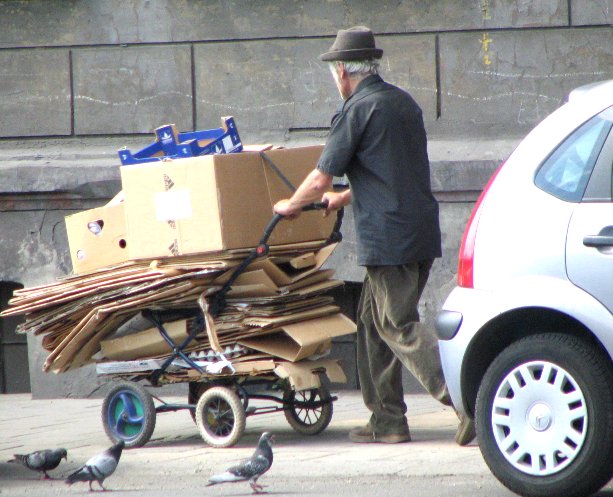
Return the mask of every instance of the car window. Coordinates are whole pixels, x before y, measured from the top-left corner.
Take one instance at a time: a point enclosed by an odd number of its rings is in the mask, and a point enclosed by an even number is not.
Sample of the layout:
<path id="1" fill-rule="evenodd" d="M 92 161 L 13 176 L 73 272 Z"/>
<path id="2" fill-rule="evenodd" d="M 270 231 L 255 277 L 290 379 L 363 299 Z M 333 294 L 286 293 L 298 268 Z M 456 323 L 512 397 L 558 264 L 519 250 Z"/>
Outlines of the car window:
<path id="1" fill-rule="evenodd" d="M 610 112 L 605 111 L 586 122 L 565 139 L 543 163 L 537 173 L 535 179 L 536 186 L 549 193 L 563 200 L 571 202 L 577 202 L 581 200 L 595 163 L 613 123 L 610 117 Z"/>

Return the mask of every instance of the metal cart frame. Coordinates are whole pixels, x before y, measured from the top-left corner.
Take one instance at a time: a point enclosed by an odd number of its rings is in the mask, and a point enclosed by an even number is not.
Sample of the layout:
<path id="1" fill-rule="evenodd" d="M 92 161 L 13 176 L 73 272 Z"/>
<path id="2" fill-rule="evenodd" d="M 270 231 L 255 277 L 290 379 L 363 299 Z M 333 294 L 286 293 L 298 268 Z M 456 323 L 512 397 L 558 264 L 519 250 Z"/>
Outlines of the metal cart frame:
<path id="1" fill-rule="evenodd" d="M 323 431 L 331 421 L 333 410 L 333 401 L 337 400 L 322 383 L 319 388 L 302 391 L 293 391 L 287 379 L 282 379 L 274 375 L 251 377 L 247 375 L 206 376 L 204 370 L 183 352 L 185 348 L 206 325 L 203 311 L 185 309 L 183 316 L 197 318 L 198 324 L 180 344 L 174 342 L 164 327 L 163 311 L 143 310 L 143 316 L 154 326 L 173 351 L 160 368 L 149 374 L 135 374 L 131 379 L 116 382 L 104 398 L 102 409 L 102 422 L 106 433 L 112 441 L 124 440 L 126 447 L 140 447 L 148 442 L 154 430 L 158 413 L 189 410 L 204 441 L 212 447 L 227 447 L 235 445 L 244 433 L 247 417 L 282 411 L 291 427 L 299 433 L 306 435 L 315 435 Z M 201 380 L 189 382 L 188 402 L 184 404 L 167 403 L 152 394 L 138 381 L 146 380 L 153 386 L 159 386 L 161 377 L 177 357 L 203 375 Z M 275 214 L 267 226 L 258 244 L 233 271 L 228 281 L 210 298 L 208 312 L 212 317 L 216 317 L 226 305 L 225 296 L 238 276 L 256 259 L 269 253 L 268 239 L 283 216 Z M 337 212 L 337 217 L 332 234 L 325 244 L 341 241 L 340 229 L 343 216 L 342 209 Z M 304 211 L 327 208 L 325 204 L 316 203 L 303 207 Z M 251 400 L 267 401 L 270 405 L 259 407 L 250 405 Z M 314 371 L 321 376 L 325 371 Z"/>

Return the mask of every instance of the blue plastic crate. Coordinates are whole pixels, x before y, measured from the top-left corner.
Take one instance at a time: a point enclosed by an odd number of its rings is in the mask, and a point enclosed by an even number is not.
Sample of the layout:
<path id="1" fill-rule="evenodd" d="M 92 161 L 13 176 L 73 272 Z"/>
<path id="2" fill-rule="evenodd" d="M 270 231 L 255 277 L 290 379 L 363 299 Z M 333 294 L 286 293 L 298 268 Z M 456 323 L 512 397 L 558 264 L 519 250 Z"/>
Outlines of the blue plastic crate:
<path id="1" fill-rule="evenodd" d="M 239 152 L 243 149 L 235 122 L 232 116 L 221 117 L 222 127 L 213 129 L 179 133 L 174 124 L 168 124 L 155 129 L 156 141 L 133 154 L 125 147 L 119 150 L 118 154 L 122 165 L 130 165 L 151 162 L 168 158 L 181 158 L 212 154 L 222 154 Z"/>

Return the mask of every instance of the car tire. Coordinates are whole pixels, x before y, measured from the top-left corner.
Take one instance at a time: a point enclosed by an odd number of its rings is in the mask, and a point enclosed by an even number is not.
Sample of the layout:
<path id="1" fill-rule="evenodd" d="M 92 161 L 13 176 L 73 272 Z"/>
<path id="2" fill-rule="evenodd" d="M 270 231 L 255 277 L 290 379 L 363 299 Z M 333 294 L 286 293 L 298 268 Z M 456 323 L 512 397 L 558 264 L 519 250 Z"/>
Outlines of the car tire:
<path id="1" fill-rule="evenodd" d="M 557 333 L 545 333 L 526 337 L 514 343 L 497 356 L 484 375 L 478 392 L 476 408 L 476 426 L 481 452 L 489 468 L 499 481 L 513 492 L 526 497 L 542 497 L 556 495 L 575 497 L 592 495 L 609 481 L 613 472 L 613 376 L 609 357 L 596 345 L 584 339 Z"/>

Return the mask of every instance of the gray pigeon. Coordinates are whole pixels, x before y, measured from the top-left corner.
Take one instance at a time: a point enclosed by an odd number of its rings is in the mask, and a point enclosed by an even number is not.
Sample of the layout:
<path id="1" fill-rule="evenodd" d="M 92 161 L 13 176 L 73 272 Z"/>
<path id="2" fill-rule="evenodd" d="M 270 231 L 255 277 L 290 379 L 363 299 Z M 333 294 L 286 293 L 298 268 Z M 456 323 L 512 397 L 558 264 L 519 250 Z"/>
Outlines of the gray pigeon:
<path id="1" fill-rule="evenodd" d="M 254 493 L 262 493 L 264 486 L 257 484 L 257 480 L 270 468 L 273 462 L 273 454 L 271 444 L 274 440 L 273 435 L 269 432 L 264 432 L 260 437 L 257 448 L 250 458 L 236 465 L 229 468 L 223 473 L 211 477 L 207 486 L 224 483 L 243 481 L 248 481 Z"/>
<path id="2" fill-rule="evenodd" d="M 78 481 L 88 482 L 90 491 L 93 491 L 92 484 L 96 480 L 102 489 L 106 490 L 103 484 L 104 480 L 114 472 L 117 466 L 123 449 L 125 445 L 124 441 L 120 440 L 119 442 L 105 451 L 97 455 L 90 458 L 84 465 L 68 476 L 64 483 L 71 485 Z"/>
<path id="3" fill-rule="evenodd" d="M 13 458 L 7 462 L 17 462 L 29 469 L 43 473 L 42 479 L 52 479 L 46 472 L 56 468 L 60 463 L 62 458 L 67 459 L 67 450 L 63 448 L 57 449 L 49 449 L 37 451 L 27 454 L 14 454 Z"/>

